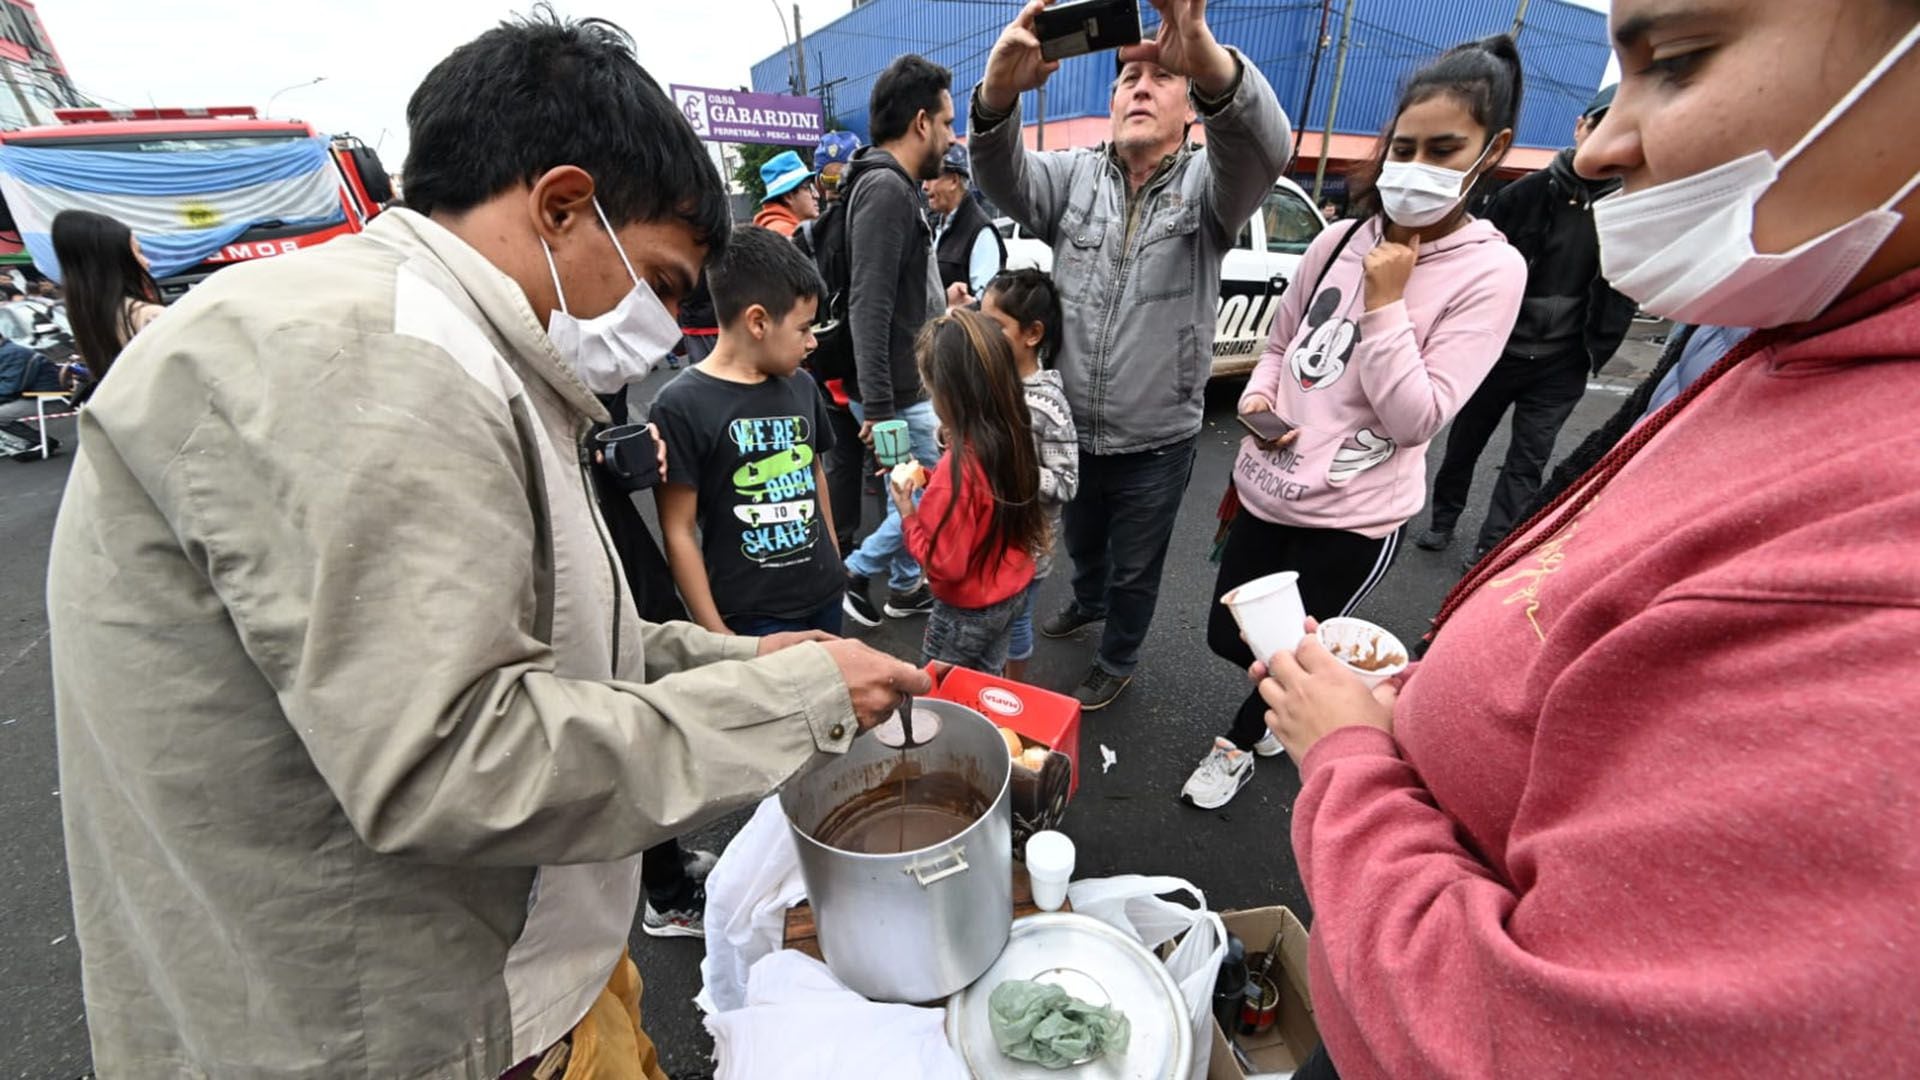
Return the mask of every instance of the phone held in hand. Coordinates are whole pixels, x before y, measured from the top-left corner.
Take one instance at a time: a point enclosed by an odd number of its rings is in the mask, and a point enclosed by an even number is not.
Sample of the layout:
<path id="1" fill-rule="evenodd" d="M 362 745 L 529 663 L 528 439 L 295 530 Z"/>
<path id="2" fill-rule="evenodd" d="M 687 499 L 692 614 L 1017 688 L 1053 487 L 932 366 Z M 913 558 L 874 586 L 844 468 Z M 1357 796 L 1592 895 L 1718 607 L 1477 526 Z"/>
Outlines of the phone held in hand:
<path id="1" fill-rule="evenodd" d="M 1249 414 L 1238 414 L 1237 418 L 1241 425 L 1262 442 L 1274 442 L 1293 430 L 1293 426 L 1272 411 L 1268 410 Z"/>
<path id="2" fill-rule="evenodd" d="M 1051 61 L 1138 44 L 1143 40 L 1138 0 L 1075 0 L 1037 12 L 1034 23 L 1036 35 L 1040 40 L 1042 58 Z"/>

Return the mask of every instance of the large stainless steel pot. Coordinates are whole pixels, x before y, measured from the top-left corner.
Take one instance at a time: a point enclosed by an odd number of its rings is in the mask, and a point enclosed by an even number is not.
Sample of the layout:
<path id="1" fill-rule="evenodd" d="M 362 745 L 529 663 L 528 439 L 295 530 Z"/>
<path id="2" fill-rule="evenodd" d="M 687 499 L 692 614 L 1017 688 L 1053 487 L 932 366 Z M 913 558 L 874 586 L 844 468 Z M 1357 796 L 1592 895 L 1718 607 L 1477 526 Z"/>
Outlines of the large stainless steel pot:
<path id="1" fill-rule="evenodd" d="M 794 836 L 823 955 L 829 968 L 851 989 L 878 1001 L 921 1003 L 943 998 L 972 983 L 996 960 L 1008 940 L 1011 923 L 1012 858 L 1009 789 L 1011 761 L 1001 734 L 981 714 L 950 702 L 918 698 L 915 713 L 938 713 L 941 732 L 928 744 L 906 751 L 909 766 L 931 773 L 954 772 L 976 787 L 990 804 L 986 813 L 952 839 L 905 853 L 877 855 L 842 850 L 817 840 L 814 833 L 838 807 L 888 782 L 902 764 L 901 751 L 885 747 L 871 736 L 859 739 L 845 756 L 787 785 L 779 796 Z"/>

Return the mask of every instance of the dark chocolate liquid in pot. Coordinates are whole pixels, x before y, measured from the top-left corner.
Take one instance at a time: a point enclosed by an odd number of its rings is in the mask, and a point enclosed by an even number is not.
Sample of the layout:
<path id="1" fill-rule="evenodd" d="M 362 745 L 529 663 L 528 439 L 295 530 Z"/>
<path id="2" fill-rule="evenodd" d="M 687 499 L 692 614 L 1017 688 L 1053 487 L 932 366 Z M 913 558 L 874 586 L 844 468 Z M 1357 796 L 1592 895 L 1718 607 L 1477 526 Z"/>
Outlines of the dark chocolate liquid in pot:
<path id="1" fill-rule="evenodd" d="M 986 795 L 959 775 L 951 772 L 922 774 L 918 765 L 904 759 L 892 776 L 833 810 L 814 832 L 815 839 L 836 849 L 862 854 L 896 854 L 932 846 L 957 836 L 986 814 L 990 806 Z"/>

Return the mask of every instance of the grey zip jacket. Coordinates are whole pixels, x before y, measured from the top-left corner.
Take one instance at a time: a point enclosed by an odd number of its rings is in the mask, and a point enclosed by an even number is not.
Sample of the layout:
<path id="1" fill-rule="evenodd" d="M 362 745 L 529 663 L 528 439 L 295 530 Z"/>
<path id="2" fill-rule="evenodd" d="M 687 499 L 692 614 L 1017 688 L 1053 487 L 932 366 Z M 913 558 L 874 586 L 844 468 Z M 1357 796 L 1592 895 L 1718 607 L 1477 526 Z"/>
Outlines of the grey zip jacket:
<path id="1" fill-rule="evenodd" d="M 1063 341 L 1058 361 L 1083 450 L 1098 455 L 1142 452 L 1184 441 L 1200 432 L 1213 346 L 1222 259 L 1286 166 L 1292 148 L 1289 122 L 1264 76 L 1235 49 L 1242 72 L 1226 101 L 1211 110 L 1196 100 L 1207 134 L 1206 147 L 1182 146 L 1133 200 L 1123 168 L 1109 147 L 1042 152 L 1025 150 L 1018 104 L 1005 119 L 986 114 L 975 91 L 969 141 L 975 182 L 1000 209 L 1054 249 L 1053 275 L 1064 301 Z"/>
<path id="2" fill-rule="evenodd" d="M 856 729 L 848 692 L 828 654 L 809 644 L 754 661 L 757 641 L 639 620 L 575 450 L 603 409 L 556 354 L 518 286 L 450 232 L 409 211 L 393 210 L 362 233 L 313 250 L 222 270 L 131 343 L 82 415 L 79 448 L 53 539 L 48 594 L 67 853 L 95 1067 L 101 1078 L 491 1078 L 556 1041 L 582 1018 L 626 948 L 641 890 L 638 852 L 760 798 L 824 755 L 844 752 Z"/>

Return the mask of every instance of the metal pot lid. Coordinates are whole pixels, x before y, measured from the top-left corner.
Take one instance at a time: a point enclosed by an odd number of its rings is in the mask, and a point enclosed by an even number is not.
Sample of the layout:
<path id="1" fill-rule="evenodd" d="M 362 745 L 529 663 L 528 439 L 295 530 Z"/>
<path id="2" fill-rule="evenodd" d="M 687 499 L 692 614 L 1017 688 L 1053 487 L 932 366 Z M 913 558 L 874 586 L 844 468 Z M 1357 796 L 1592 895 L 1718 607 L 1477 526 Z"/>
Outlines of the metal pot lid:
<path id="1" fill-rule="evenodd" d="M 1014 921 L 1008 944 L 992 967 L 971 985 L 950 999 L 946 1011 L 946 1035 L 977 1080 L 1038 1080 L 1061 1077 L 1095 1080 L 1184 1080 L 1190 1073 L 1193 1053 L 1191 1024 L 1180 990 L 1163 964 L 1138 942 L 1104 922 L 1077 913 L 1039 914 Z M 1118 1008 L 1132 1024 L 1128 1052 L 1055 1071 L 1004 1056 L 994 1041 L 989 1020 L 989 997 L 995 988 L 1009 980 L 1033 980 L 1054 983 L 1081 1000 Z"/>

